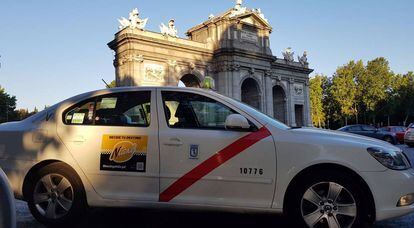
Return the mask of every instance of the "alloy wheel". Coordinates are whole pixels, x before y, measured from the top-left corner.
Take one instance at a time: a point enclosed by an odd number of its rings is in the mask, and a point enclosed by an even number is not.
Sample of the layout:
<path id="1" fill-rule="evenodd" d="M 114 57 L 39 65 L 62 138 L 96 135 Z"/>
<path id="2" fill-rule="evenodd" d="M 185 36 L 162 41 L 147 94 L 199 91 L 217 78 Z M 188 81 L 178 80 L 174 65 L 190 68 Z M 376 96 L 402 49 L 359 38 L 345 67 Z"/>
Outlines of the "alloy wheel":
<path id="1" fill-rule="evenodd" d="M 36 184 L 33 195 L 33 201 L 36 208 L 41 215 L 49 219 L 57 219 L 61 218 L 67 214 L 70 210 L 72 206 L 74 199 L 74 195 L 73 188 L 71 184 L 68 179 L 61 175 L 57 174 L 48 174 L 39 179 Z"/>
<path id="2" fill-rule="evenodd" d="M 301 210 L 303 219 L 309 227 L 323 227 L 336 228 L 351 227 L 355 221 L 357 214 L 357 207 L 355 199 L 350 192 L 346 188 L 339 184 L 334 182 L 320 182 L 307 189 L 301 200 Z"/>

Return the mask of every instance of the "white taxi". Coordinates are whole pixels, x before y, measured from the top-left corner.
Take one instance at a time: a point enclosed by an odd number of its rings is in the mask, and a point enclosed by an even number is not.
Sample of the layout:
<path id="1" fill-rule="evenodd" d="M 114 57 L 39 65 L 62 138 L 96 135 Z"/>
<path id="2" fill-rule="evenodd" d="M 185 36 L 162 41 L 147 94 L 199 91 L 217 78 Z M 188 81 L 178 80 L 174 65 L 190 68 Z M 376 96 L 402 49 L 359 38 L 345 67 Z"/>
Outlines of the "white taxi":
<path id="1" fill-rule="evenodd" d="M 73 223 L 89 207 L 142 207 L 197 208 L 213 210 L 255 211 L 287 214 L 296 225 L 315 227 L 358 227 L 364 224 L 404 215 L 414 211 L 414 172 L 408 160 L 400 149 L 379 140 L 333 131 L 327 131 L 310 128 L 291 128 L 240 102 L 208 90 L 172 87 L 133 87 L 101 90 L 78 95 L 24 120 L 0 125 L 0 165 L 6 173 L 14 190 L 15 196 L 28 202 L 29 208 L 36 219 L 45 224 L 50 225 Z"/>

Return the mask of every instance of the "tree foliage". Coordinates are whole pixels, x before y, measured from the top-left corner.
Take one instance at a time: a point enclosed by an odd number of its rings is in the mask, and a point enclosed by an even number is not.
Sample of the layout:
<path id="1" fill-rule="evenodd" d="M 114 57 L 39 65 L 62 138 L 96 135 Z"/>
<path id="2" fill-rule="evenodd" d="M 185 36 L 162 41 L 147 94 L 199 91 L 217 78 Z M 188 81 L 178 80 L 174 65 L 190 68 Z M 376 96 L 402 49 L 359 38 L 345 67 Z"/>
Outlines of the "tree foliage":
<path id="1" fill-rule="evenodd" d="M 311 80 L 310 92 L 312 108 L 316 107 L 316 111 L 312 110 L 312 116 L 315 126 L 333 128 L 337 128 L 346 124 L 363 123 L 377 125 L 407 125 L 410 121 L 414 121 L 414 72 L 409 72 L 403 75 L 399 74 L 395 74 L 390 70 L 389 63 L 385 58 L 379 57 L 364 64 L 361 60 L 357 61 L 351 61 L 344 65 L 337 68 L 336 72 L 330 78 L 326 77 L 322 83 L 322 106 L 323 114 L 316 112 L 322 109 L 318 102 L 320 98 L 320 83 L 316 77 Z M 325 123 L 315 124 L 320 117 L 318 116 L 325 116 Z"/>
<path id="2" fill-rule="evenodd" d="M 311 113 L 313 125 L 319 127 L 325 127 L 325 120 L 326 118 L 323 101 L 324 103 L 324 83 L 327 79 L 327 76 L 321 75 L 317 75 L 311 79 L 310 80 L 310 95 Z"/>
<path id="3" fill-rule="evenodd" d="M 7 93 L 6 93 L 5 89 L 0 86 L 0 123 L 11 121 L 16 119 L 17 115 L 15 111 L 16 107 L 16 102 L 17 100 L 15 96 L 12 96 Z"/>

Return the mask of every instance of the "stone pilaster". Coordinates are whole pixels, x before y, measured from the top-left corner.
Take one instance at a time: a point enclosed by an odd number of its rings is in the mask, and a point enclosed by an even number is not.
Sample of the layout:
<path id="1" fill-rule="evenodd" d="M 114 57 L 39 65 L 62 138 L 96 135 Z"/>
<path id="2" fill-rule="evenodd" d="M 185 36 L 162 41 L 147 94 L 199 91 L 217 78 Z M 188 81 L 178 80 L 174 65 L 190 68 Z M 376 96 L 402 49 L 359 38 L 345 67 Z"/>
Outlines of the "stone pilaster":
<path id="1" fill-rule="evenodd" d="M 312 127 L 313 127 L 313 125 L 311 115 L 311 108 L 312 108 L 310 104 L 309 87 L 309 82 L 308 79 L 305 83 L 304 87 L 305 97 L 305 105 L 304 109 L 305 117 L 305 126 Z"/>
<path id="2" fill-rule="evenodd" d="M 289 81 L 289 95 L 290 93 L 289 99 L 289 103 L 288 107 L 289 111 L 289 125 L 293 127 L 294 127 L 298 126 L 296 124 L 295 107 L 295 104 L 294 99 L 293 99 L 295 95 L 294 86 L 294 78 L 290 78 Z"/>

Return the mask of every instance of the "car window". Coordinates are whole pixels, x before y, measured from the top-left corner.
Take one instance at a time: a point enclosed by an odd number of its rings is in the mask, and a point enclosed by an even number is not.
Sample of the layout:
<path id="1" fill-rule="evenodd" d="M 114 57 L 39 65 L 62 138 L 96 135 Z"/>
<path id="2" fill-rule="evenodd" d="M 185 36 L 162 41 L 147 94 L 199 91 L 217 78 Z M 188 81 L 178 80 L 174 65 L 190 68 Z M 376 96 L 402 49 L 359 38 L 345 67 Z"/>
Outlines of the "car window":
<path id="1" fill-rule="evenodd" d="M 237 113 L 236 112 L 223 104 L 213 99 L 201 95 L 183 92 L 162 91 L 162 96 L 165 114 L 168 126 L 172 128 L 211 129 L 225 129 L 225 121 L 228 115 Z"/>
<path id="2" fill-rule="evenodd" d="M 95 98 L 91 99 L 89 99 L 80 103 L 74 107 L 73 107 L 68 111 L 66 111 L 64 115 L 64 119 L 63 119 L 65 124 L 76 125 L 89 125 L 93 124 L 93 117 L 95 106 Z"/>
<path id="3" fill-rule="evenodd" d="M 379 129 L 382 131 L 392 132 L 396 129 L 395 128 L 384 127 Z"/>
<path id="4" fill-rule="evenodd" d="M 375 127 L 369 126 L 362 126 L 362 130 L 365 131 L 374 131 L 377 129 Z"/>
<path id="5" fill-rule="evenodd" d="M 393 127 L 393 132 L 401 132 L 405 131 L 405 129 L 401 127 L 395 127 L 394 129 Z"/>
<path id="6" fill-rule="evenodd" d="M 140 126 L 147 127 L 150 123 L 150 91 L 143 91 L 141 92 L 130 92 L 110 94 L 89 99 L 76 105 L 64 113 L 64 120 L 65 124 L 74 125 L 90 125 L 113 126 Z"/>
<path id="7" fill-rule="evenodd" d="M 361 127 L 359 126 L 350 126 L 349 128 L 348 126 L 348 131 L 361 131 Z"/>

